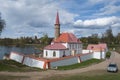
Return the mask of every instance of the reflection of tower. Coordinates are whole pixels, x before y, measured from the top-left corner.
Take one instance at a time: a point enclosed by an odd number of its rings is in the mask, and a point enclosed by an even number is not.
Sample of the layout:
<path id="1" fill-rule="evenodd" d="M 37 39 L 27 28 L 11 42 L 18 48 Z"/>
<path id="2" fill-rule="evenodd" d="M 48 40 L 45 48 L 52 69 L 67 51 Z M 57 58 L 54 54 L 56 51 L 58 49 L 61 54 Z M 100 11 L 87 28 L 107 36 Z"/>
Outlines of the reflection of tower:
<path id="1" fill-rule="evenodd" d="M 55 39 L 57 39 L 60 35 L 60 26 L 59 17 L 59 13 L 57 12 L 55 25 Z"/>

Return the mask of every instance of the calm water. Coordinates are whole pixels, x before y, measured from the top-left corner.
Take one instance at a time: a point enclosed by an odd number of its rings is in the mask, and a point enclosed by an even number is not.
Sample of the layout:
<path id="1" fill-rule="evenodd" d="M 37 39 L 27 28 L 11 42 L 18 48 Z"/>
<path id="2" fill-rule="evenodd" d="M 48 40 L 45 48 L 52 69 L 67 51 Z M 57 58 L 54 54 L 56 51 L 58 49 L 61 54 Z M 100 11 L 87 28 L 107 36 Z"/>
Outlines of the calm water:
<path id="1" fill-rule="evenodd" d="M 20 47 L 16 47 L 6 46 L 0 46 L 0 59 L 3 59 L 4 54 L 8 53 L 6 54 L 8 54 L 12 51 L 18 52 L 26 54 L 36 53 L 40 53 L 40 50 L 35 49 L 35 47 L 31 46 Z"/>

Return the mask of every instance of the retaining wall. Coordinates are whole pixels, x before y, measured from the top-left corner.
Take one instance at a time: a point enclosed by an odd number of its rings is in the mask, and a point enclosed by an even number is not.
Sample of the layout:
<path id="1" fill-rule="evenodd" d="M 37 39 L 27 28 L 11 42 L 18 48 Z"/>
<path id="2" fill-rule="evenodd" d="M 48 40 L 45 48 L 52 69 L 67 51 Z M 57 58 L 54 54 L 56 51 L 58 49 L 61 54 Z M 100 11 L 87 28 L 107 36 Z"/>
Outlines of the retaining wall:
<path id="1" fill-rule="evenodd" d="M 24 56 L 23 54 L 14 52 L 11 52 L 9 57 L 10 59 L 20 63 L 22 63 Z"/>
<path id="2" fill-rule="evenodd" d="M 78 57 L 73 57 L 71 58 L 70 58 L 58 60 L 51 62 L 50 63 L 50 67 L 52 68 L 53 67 L 62 66 L 71 65 L 77 63 L 78 63 Z"/>
<path id="3" fill-rule="evenodd" d="M 69 56 L 64 58 L 64 57 L 60 59 L 56 60 L 50 61 L 50 67 L 53 68 L 51 67 L 63 66 L 70 65 L 83 62 L 84 61 L 88 60 L 93 58 L 93 53 L 87 53 L 85 54 L 81 54 L 73 56 Z"/>
<path id="4" fill-rule="evenodd" d="M 84 61 L 89 60 L 93 58 L 93 53 L 87 53 L 85 54 L 81 56 L 80 55 L 81 61 Z"/>
<path id="5" fill-rule="evenodd" d="M 23 64 L 27 65 L 28 66 L 33 67 L 42 68 L 43 70 L 45 61 L 41 60 L 39 60 L 29 57 L 25 57 L 24 62 L 23 60 Z"/>
<path id="6" fill-rule="evenodd" d="M 59 66 L 63 66 L 70 65 L 83 62 L 84 61 L 88 60 L 93 58 L 93 53 L 79 54 L 77 54 L 73 56 L 69 56 L 53 59 L 47 59 L 41 58 L 37 58 L 33 56 L 32 57 L 30 56 L 26 56 L 22 54 L 13 52 L 12 51 L 10 55 L 10 59 L 11 59 L 24 64 L 31 67 L 35 67 L 43 69 L 53 68 Z"/>

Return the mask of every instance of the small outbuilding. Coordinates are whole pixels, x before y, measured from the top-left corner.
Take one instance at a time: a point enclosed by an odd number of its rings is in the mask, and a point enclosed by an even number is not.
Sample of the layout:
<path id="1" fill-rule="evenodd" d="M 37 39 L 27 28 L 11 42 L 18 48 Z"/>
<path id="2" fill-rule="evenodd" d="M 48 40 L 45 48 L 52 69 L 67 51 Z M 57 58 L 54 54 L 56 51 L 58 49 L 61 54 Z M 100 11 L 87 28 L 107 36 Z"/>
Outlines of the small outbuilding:
<path id="1" fill-rule="evenodd" d="M 89 44 L 87 48 L 87 50 L 92 50 L 93 54 L 93 58 L 101 59 L 105 59 L 106 57 L 106 52 L 108 52 L 108 48 L 106 43 L 102 43 L 98 44 Z"/>

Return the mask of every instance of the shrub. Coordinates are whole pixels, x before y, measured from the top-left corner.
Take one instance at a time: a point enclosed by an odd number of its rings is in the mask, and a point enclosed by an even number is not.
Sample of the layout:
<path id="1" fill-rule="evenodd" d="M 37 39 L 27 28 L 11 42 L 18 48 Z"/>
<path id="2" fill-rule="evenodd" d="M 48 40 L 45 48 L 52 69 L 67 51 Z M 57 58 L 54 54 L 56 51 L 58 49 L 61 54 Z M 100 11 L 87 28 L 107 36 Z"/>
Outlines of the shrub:
<path id="1" fill-rule="evenodd" d="M 106 54 L 106 58 L 110 58 L 111 54 L 112 53 L 108 51 Z"/>

